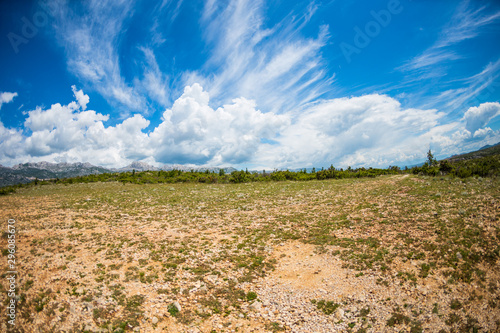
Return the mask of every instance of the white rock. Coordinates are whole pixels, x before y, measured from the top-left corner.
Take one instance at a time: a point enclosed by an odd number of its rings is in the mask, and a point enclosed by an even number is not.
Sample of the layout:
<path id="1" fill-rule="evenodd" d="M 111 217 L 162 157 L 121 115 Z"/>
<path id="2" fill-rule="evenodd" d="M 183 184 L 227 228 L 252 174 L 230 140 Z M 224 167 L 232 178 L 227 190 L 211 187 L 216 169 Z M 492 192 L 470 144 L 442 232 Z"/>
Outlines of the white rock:
<path id="1" fill-rule="evenodd" d="M 342 319 L 344 316 L 344 311 L 342 309 L 338 309 L 335 314 L 335 318 L 338 320 L 342 320 Z"/>
<path id="2" fill-rule="evenodd" d="M 262 304 L 259 302 L 255 302 L 251 304 L 250 307 L 251 308 L 256 311 L 261 311 L 262 309 Z"/>
<path id="3" fill-rule="evenodd" d="M 179 301 L 175 301 L 174 303 L 173 301 L 173 304 L 178 310 L 180 312 L 182 311 L 182 307 L 181 306 L 178 302 Z"/>

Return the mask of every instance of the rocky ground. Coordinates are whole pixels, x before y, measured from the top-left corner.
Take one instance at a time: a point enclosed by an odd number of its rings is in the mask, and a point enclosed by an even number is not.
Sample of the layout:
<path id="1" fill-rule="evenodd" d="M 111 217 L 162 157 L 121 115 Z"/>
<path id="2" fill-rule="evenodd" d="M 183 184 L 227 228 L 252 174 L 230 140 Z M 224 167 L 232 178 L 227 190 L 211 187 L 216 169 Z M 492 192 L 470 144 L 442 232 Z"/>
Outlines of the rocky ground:
<path id="1" fill-rule="evenodd" d="M 0 216 L 6 232 L 8 219 L 16 219 L 17 316 L 14 329 L 3 317 L 0 329 L 21 332 L 419 332 L 500 332 L 500 181 L 495 179 L 472 179 L 434 178 L 400 175 L 370 179 L 230 184 L 123 185 L 116 183 L 104 183 L 40 186 L 19 190 L 16 194 L 0 197 Z M 3 232 L 0 244 L 4 262 L 0 296 L 2 304 L 8 305 L 7 233 Z"/>

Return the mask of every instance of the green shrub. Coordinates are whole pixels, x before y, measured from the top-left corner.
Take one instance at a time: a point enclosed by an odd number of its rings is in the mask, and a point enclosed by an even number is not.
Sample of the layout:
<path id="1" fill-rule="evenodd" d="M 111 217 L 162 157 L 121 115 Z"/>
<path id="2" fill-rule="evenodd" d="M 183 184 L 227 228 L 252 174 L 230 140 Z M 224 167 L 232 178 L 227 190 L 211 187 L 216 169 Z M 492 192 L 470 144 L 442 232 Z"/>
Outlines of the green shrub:
<path id="1" fill-rule="evenodd" d="M 252 291 L 251 291 L 249 292 L 248 292 L 246 296 L 247 300 L 247 301 L 251 301 L 256 299 L 258 295 L 256 295 L 258 294 Z"/>

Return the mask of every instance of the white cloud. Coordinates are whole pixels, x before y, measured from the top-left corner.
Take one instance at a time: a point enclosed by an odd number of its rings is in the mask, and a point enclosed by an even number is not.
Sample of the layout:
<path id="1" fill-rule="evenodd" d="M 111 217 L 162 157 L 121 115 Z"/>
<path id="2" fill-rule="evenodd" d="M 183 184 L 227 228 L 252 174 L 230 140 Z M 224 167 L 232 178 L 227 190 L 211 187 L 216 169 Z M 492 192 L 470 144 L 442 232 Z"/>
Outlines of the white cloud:
<path id="1" fill-rule="evenodd" d="M 493 134 L 495 134 L 495 130 L 494 132 L 491 128 L 488 127 L 483 128 L 479 129 L 474 132 L 474 138 L 483 138 L 489 136 Z"/>
<path id="2" fill-rule="evenodd" d="M 134 60 L 131 67 L 123 67 L 123 56 L 129 52 L 123 53 L 124 40 L 129 36 L 129 28 L 135 14 L 143 9 L 134 8 L 133 1 L 92 1 L 79 5 L 59 0 L 51 0 L 50 4 L 57 38 L 66 51 L 68 69 L 86 85 L 93 88 L 125 116 L 137 111 L 147 116 L 157 105 L 164 107 L 171 105 L 180 87 L 200 82 L 211 95 L 213 100 L 220 104 L 229 103 L 236 95 L 255 100 L 264 111 L 280 112 L 305 104 L 333 89 L 332 85 L 334 75 L 329 74 L 320 50 L 329 42 L 328 25 L 319 26 L 317 37 L 305 38 L 301 31 L 311 19 L 319 6 L 312 3 L 300 14 L 291 12 L 275 25 L 266 28 L 265 12 L 266 6 L 263 0 L 231 0 L 223 4 L 216 1 L 205 1 L 199 21 L 208 56 L 198 67 L 183 71 L 175 67 L 176 59 L 165 59 L 165 50 L 159 48 L 167 39 L 172 23 L 179 17 L 183 2 L 164 1 L 155 5 L 151 15 L 150 39 L 137 47 L 142 53 L 137 56 L 135 51 L 131 50 Z M 162 60 L 159 67 L 155 54 L 162 55 Z M 201 54 L 201 61 L 207 56 Z"/>
<path id="3" fill-rule="evenodd" d="M 333 99 L 314 104 L 303 111 L 293 119 L 293 124 L 285 129 L 277 140 L 279 145 L 263 145 L 258 155 L 263 157 L 259 164 L 280 167 L 290 167 L 295 168 L 307 165 L 327 165 L 334 163 L 344 167 L 348 165 L 357 166 L 362 165 L 379 166 L 399 163 L 418 158 L 422 155 L 433 138 L 422 141 L 422 137 L 429 134 L 432 129 L 439 125 L 439 121 L 444 115 L 435 110 L 402 109 L 399 101 L 387 96 L 374 94 L 360 97 Z"/>
<path id="4" fill-rule="evenodd" d="M 144 98 L 134 90 L 132 86 L 122 77 L 118 52 L 121 37 L 127 28 L 125 21 L 131 17 L 133 2 L 129 1 L 91 1 L 81 5 L 85 7 L 86 16 L 77 14 L 74 4 L 55 0 L 49 3 L 54 20 L 54 26 L 57 38 L 66 51 L 67 57 L 67 64 L 69 71 L 85 82 L 93 86 L 98 92 L 112 103 L 122 105 L 131 110 L 144 110 L 145 103 Z"/>
<path id="5" fill-rule="evenodd" d="M 471 134 L 475 135 L 476 131 L 481 130 L 484 134 L 484 127 L 494 118 L 500 114 L 500 103 L 497 102 L 493 103 L 483 103 L 476 107 L 472 107 L 468 109 L 464 115 L 464 119 L 466 123 L 465 127 Z"/>
<path id="6" fill-rule="evenodd" d="M 264 12 L 265 5 L 263 1 L 233 0 L 221 9 L 218 3 L 213 1 L 206 2 L 201 22 L 205 32 L 205 38 L 212 50 L 212 55 L 201 70 L 186 75 L 186 84 L 201 82 L 207 89 L 217 102 L 226 102 L 239 95 L 255 100 L 265 111 L 280 112 L 305 104 L 332 89 L 333 78 L 326 75 L 321 50 L 328 40 L 328 26 L 320 26 L 317 38 L 303 38 L 299 32 L 309 20 L 315 11 L 316 6 L 309 6 L 308 10 L 300 16 L 290 14 L 273 27 L 265 27 Z M 213 77 L 204 77 L 204 72 L 214 72 Z"/>
<path id="7" fill-rule="evenodd" d="M 5 128 L 3 124 L 0 120 L 0 164 L 9 164 L 17 158 L 21 157 L 20 153 L 23 149 L 24 138 L 21 131 L 14 129 Z"/>
<path id="8" fill-rule="evenodd" d="M 28 112 L 28 117 L 25 122 L 25 128 L 29 129 L 33 132 L 30 137 L 26 138 L 25 147 L 27 153 L 33 156 L 42 156 L 65 151 L 77 146 L 86 144 L 86 132 L 94 126 L 108 120 L 108 116 L 96 113 L 95 111 L 82 111 L 78 112 L 79 106 L 76 101 L 64 106 L 58 103 L 53 105 L 47 111 L 40 108 Z"/>
<path id="9" fill-rule="evenodd" d="M 444 106 L 457 110 L 463 110 L 465 105 L 478 104 L 481 99 L 488 99 L 495 89 L 495 85 L 497 85 L 496 80 L 500 75 L 500 58 L 493 63 L 489 63 L 482 71 L 470 77 L 461 80 L 466 84 L 459 88 L 444 91 L 434 99 L 438 101 L 445 101 Z"/>
<path id="10" fill-rule="evenodd" d="M 136 114 L 127 118 L 122 122 L 114 126 L 105 126 L 104 122 L 110 117 L 91 110 L 83 110 L 83 106 L 74 101 L 67 105 L 55 104 L 47 109 L 38 108 L 29 112 L 24 125 L 32 134 L 25 137 L 19 132 L 1 127 L 2 147 L 5 152 L 10 151 L 11 155 L 0 155 L 0 161 L 6 163 L 45 160 L 56 162 L 63 161 L 83 161 L 106 166 L 122 166 L 136 160 L 145 160 L 156 163 L 187 163 L 219 165 L 223 163 L 236 164 L 247 162 L 253 158 L 263 138 L 272 139 L 289 124 L 288 116 L 263 113 L 256 109 L 255 102 L 242 98 L 234 99 L 232 103 L 213 110 L 209 105 L 209 95 L 198 83 L 185 88 L 183 95 L 176 100 L 172 107 L 164 112 L 161 124 L 148 134 L 144 131 L 151 123 L 141 115 Z M 84 94 L 80 91 L 74 98 Z M 15 145 L 16 149 L 10 149 Z"/>
<path id="11" fill-rule="evenodd" d="M 0 92 L 0 110 L 4 103 L 11 103 L 14 98 L 15 97 L 19 95 L 15 92 L 14 93 L 8 92 Z"/>
<path id="12" fill-rule="evenodd" d="M 142 88 L 152 100 L 156 101 L 161 105 L 165 107 L 170 103 L 169 77 L 161 71 L 158 64 L 153 50 L 150 48 L 141 47 L 140 49 L 145 56 L 146 64 L 143 69 L 144 73 L 144 79 L 136 81 L 136 86 L 141 86 Z"/>
<path id="13" fill-rule="evenodd" d="M 298 112 L 288 112 L 281 114 L 260 112 L 255 101 L 241 97 L 217 108 L 210 107 L 210 95 L 198 84 L 185 87 L 184 92 L 164 113 L 160 125 L 146 133 L 151 121 L 139 114 L 132 115 L 112 127 L 104 124 L 110 117 L 92 110 L 84 110 L 82 103 L 74 101 L 66 105 L 56 104 L 47 109 L 40 108 L 30 111 L 24 125 L 28 136 L 20 131 L 6 128 L 0 123 L 0 164 L 10 164 L 29 161 L 73 162 L 80 161 L 111 167 L 121 167 L 135 160 L 147 161 L 153 164 L 190 164 L 219 166 L 223 165 L 264 167 L 268 169 L 334 165 L 338 167 L 380 166 L 412 164 L 422 161 L 430 146 L 436 156 L 444 157 L 497 142 L 500 136 L 500 131 L 493 131 L 485 125 L 500 113 L 500 103 L 484 103 L 467 111 L 461 121 L 445 122 L 445 114 L 435 109 L 404 109 L 397 99 L 384 95 L 373 94 L 357 97 L 330 99 L 306 105 Z M 80 90 L 74 99 L 86 95 Z"/>
<path id="14" fill-rule="evenodd" d="M 85 94 L 84 94 L 82 90 L 76 90 L 76 86 L 73 85 L 72 88 L 73 93 L 75 97 L 82 109 L 82 110 L 86 110 L 87 105 L 89 102 L 89 96 Z"/>
<path id="15" fill-rule="evenodd" d="M 458 5 L 454 14 L 447 25 L 443 27 L 439 37 L 434 44 L 418 56 L 412 59 L 407 63 L 399 68 L 404 71 L 427 69 L 435 65 L 441 65 L 445 62 L 463 58 L 450 48 L 463 41 L 479 36 L 483 27 L 491 24 L 500 19 L 500 12 L 489 13 L 486 6 L 473 9 L 469 0 L 462 0 Z"/>
<path id="16" fill-rule="evenodd" d="M 242 98 L 234 99 L 232 104 L 226 105 L 215 110 L 209 106 L 209 94 L 203 90 L 200 85 L 195 84 L 185 88 L 183 95 L 176 100 L 172 108 L 165 111 L 163 115 L 163 122 L 151 134 L 151 145 L 156 148 L 155 157 L 157 161 L 183 163 L 208 164 L 218 165 L 224 163 L 240 164 L 252 160 L 260 144 L 262 138 L 273 139 L 289 122 L 288 117 L 267 113 L 263 113 L 256 109 L 255 102 Z"/>
<path id="17" fill-rule="evenodd" d="M 446 47 L 460 42 L 465 40 L 474 38 L 480 34 L 480 28 L 493 23 L 500 18 L 500 11 L 494 12 L 489 12 L 487 6 L 482 6 L 478 8 L 471 8 L 470 4 L 470 0 L 463 0 L 459 5 L 448 26 L 442 31 L 440 39 L 436 43 L 435 48 L 441 48 Z"/>
<path id="18" fill-rule="evenodd" d="M 400 96 L 402 100 L 407 99 L 407 104 L 416 105 L 420 108 L 424 109 L 433 108 L 438 108 L 444 112 L 451 114 L 462 114 L 468 107 L 479 104 L 494 97 L 495 90 L 498 89 L 498 79 L 500 76 L 500 58 L 495 61 L 487 64 L 482 70 L 470 76 L 455 80 L 441 83 L 442 87 L 451 85 L 455 88 L 442 91 L 436 95 L 433 87 L 438 84 L 434 80 L 429 84 L 422 84 L 421 78 L 416 78 L 409 80 L 403 84 L 386 90 L 394 91 L 394 89 L 406 89 L 408 83 L 416 87 L 417 82 L 419 84 L 418 89 L 404 96 Z"/>

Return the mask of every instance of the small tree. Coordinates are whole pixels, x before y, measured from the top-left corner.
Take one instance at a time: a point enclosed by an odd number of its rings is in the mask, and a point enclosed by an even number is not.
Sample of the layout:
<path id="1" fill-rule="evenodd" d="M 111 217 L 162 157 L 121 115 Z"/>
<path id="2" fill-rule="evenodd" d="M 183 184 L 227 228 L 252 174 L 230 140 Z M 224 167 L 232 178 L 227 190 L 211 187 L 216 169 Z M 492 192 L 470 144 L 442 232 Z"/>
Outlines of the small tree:
<path id="1" fill-rule="evenodd" d="M 433 165 L 437 164 L 437 161 L 434 157 L 430 149 L 429 150 L 427 154 L 427 161 L 429 165 L 429 166 L 433 166 Z"/>

